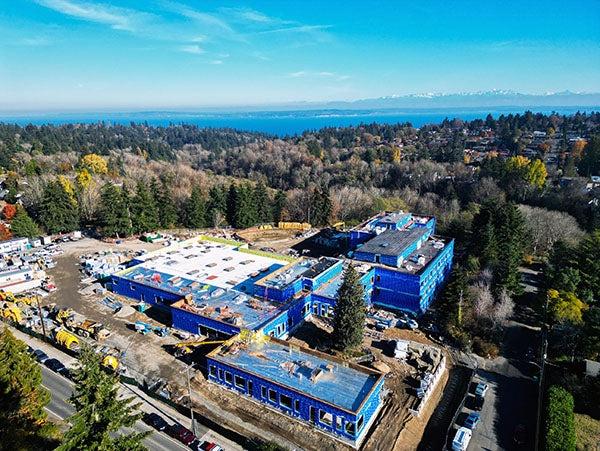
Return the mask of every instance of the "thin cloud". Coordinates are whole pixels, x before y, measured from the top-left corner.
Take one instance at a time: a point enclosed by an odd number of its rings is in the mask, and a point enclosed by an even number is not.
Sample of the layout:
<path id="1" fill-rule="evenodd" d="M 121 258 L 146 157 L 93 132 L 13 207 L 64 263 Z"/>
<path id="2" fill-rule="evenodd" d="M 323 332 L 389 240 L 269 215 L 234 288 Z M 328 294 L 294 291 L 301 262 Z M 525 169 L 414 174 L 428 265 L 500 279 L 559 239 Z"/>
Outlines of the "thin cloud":
<path id="1" fill-rule="evenodd" d="M 221 60 L 215 59 L 217 60 L 212 60 L 208 63 L 214 65 L 219 65 L 223 64 L 223 61 Z"/>
<path id="2" fill-rule="evenodd" d="M 103 4 L 87 2 L 77 2 L 70 0 L 34 0 L 40 5 L 58 12 L 65 15 L 88 21 L 107 25 L 116 30 L 135 31 L 138 27 L 139 23 L 151 17 L 151 15 L 140 11 Z"/>
<path id="3" fill-rule="evenodd" d="M 337 81 L 343 81 L 352 78 L 348 75 L 341 75 L 334 72 L 326 71 L 310 71 L 302 70 L 287 74 L 287 78 L 309 78 L 316 79 L 320 78 L 325 79 L 333 79 Z"/>
<path id="4" fill-rule="evenodd" d="M 191 54 L 198 55 L 205 53 L 205 50 L 203 49 L 198 45 L 183 45 L 179 47 L 179 51 Z"/>
<path id="5" fill-rule="evenodd" d="M 278 28 L 260 31 L 256 34 L 268 34 L 291 33 L 302 33 L 321 32 L 332 27 L 329 25 L 297 25 L 295 26 Z"/>
<path id="6" fill-rule="evenodd" d="M 40 47 L 47 46 L 51 44 L 51 42 L 48 38 L 42 37 L 34 37 L 30 38 L 24 38 L 20 39 L 17 43 L 24 46 L 33 47 Z"/>

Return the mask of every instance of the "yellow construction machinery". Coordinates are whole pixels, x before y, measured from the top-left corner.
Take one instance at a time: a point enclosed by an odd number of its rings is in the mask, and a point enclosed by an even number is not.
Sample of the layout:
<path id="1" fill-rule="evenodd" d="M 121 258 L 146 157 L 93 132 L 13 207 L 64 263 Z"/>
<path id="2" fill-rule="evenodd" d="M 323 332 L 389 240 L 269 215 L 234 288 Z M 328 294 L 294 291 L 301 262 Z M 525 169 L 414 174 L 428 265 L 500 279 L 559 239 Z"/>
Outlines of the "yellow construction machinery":
<path id="1" fill-rule="evenodd" d="M 109 370 L 114 371 L 118 371 L 120 364 L 120 360 L 123 355 L 119 349 L 115 348 L 110 348 L 105 346 L 96 351 L 103 355 L 101 362 L 102 366 Z"/>
<path id="2" fill-rule="evenodd" d="M 61 329 L 56 330 L 55 335 L 55 339 L 57 343 L 69 350 L 76 351 L 79 347 L 79 341 L 78 337 L 68 331 L 68 330 L 60 328 Z"/>
<path id="3" fill-rule="evenodd" d="M 217 344 L 222 344 L 227 340 L 205 341 L 195 341 L 178 343 L 174 345 L 176 349 L 176 355 L 180 356 L 192 353 L 194 348 L 198 346 L 204 345 Z"/>
<path id="4" fill-rule="evenodd" d="M 19 324 L 22 322 L 23 318 L 21 309 L 17 306 L 13 304 L 6 303 L 1 309 L 2 318 L 10 322 L 15 324 Z"/>
<path id="5" fill-rule="evenodd" d="M 0 290 L 0 301 L 11 302 L 15 302 L 15 297 L 13 293 L 9 291 L 6 291 Z"/>
<path id="6" fill-rule="evenodd" d="M 337 230 L 338 230 L 344 227 L 345 226 L 345 222 L 343 220 L 332 225 L 332 229 L 333 228 Z"/>
<path id="7" fill-rule="evenodd" d="M 77 315 L 72 309 L 68 308 L 69 309 L 62 309 L 57 312 L 56 319 L 64 325 L 69 330 L 84 338 L 92 338 L 99 341 L 105 339 L 110 335 L 110 331 L 104 327 L 101 323 L 86 319 L 79 321 L 75 319 Z"/>

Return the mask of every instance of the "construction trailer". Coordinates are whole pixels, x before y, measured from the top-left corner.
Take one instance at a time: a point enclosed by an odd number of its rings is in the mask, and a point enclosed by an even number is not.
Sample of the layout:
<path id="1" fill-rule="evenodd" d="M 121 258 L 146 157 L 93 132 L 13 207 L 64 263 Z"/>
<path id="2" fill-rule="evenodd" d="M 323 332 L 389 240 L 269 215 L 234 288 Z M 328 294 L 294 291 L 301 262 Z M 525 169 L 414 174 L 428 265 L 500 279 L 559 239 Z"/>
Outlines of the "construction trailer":
<path id="1" fill-rule="evenodd" d="M 46 276 L 45 272 L 41 270 L 35 270 L 28 266 L 22 266 L 16 269 L 11 269 L 0 272 L 0 290 L 7 291 L 14 293 L 19 293 L 37 288 L 40 288 Z"/>
<path id="2" fill-rule="evenodd" d="M 208 380 L 261 403 L 271 409 L 307 424 L 355 448 L 360 447 L 382 406 L 382 392 L 385 378 L 378 371 L 343 361 L 331 356 L 310 349 L 297 347 L 279 339 L 259 340 L 243 340 L 237 335 L 207 355 Z"/>
<path id="3" fill-rule="evenodd" d="M 17 253 L 23 252 L 31 247 L 31 245 L 28 238 L 14 238 L 8 240 L 0 241 L 0 254 L 4 254 Z"/>

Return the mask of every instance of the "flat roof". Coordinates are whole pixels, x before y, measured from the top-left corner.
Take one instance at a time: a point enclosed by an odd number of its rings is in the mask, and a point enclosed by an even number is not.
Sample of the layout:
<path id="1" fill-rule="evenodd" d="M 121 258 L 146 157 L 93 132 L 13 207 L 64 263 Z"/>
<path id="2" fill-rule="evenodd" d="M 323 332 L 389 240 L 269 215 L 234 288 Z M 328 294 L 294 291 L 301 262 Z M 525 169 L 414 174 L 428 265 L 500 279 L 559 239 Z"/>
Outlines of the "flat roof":
<path id="1" fill-rule="evenodd" d="M 344 279 L 344 273 L 342 272 L 327 282 L 322 285 L 316 290 L 314 292 L 315 294 L 332 299 L 337 299 L 337 293 Z M 363 264 L 357 265 L 353 265 L 359 274 L 359 277 L 362 277 L 368 272 L 373 268 L 368 264 Z"/>
<path id="2" fill-rule="evenodd" d="M 387 214 L 378 220 L 377 222 L 387 223 L 391 224 L 395 224 L 406 217 L 408 217 L 413 216 L 409 213 L 401 212 L 393 212 L 395 213 L 391 213 Z"/>
<path id="3" fill-rule="evenodd" d="M 340 260 L 334 258 L 322 257 L 318 259 L 314 258 L 303 258 L 284 267 L 279 269 L 258 282 L 260 285 L 282 289 L 288 286 L 297 280 L 302 277 L 313 279 L 339 262 Z"/>
<path id="4" fill-rule="evenodd" d="M 364 252 L 383 255 L 394 256 L 399 256 L 413 243 L 423 237 L 428 231 L 427 229 L 420 227 L 410 229 L 394 230 L 387 230 L 376 236 L 357 249 L 356 252 Z"/>
<path id="5" fill-rule="evenodd" d="M 225 289 L 232 288 L 251 293 L 251 284 L 257 280 L 287 264 L 287 262 L 272 256 L 252 252 L 232 244 L 208 241 L 200 238 L 196 238 L 138 257 L 142 262 L 136 266 L 173 277 L 179 277 Z"/>
<path id="6" fill-rule="evenodd" d="M 235 338 L 210 353 L 208 357 L 306 395 L 351 412 L 357 412 L 372 390 L 383 376 L 379 372 L 334 358 L 313 350 L 296 347 L 286 342 L 271 338 L 266 341 L 245 343 Z"/>

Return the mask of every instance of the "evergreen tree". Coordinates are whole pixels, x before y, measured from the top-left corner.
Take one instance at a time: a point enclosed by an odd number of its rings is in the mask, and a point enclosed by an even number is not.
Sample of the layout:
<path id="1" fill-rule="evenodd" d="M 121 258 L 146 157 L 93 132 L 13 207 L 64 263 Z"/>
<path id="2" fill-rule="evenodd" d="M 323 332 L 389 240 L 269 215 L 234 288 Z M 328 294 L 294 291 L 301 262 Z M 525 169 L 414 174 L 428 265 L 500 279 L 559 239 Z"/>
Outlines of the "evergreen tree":
<path id="1" fill-rule="evenodd" d="M 189 228 L 202 228 L 206 226 L 205 220 L 206 218 L 205 203 L 199 186 L 195 185 L 192 189 L 191 195 L 186 202 L 185 207 L 185 225 Z"/>
<path id="2" fill-rule="evenodd" d="M 283 214 L 285 210 L 287 202 L 287 198 L 284 192 L 280 190 L 278 190 L 275 196 L 273 208 L 272 210 L 273 214 L 273 222 L 276 224 L 283 220 Z"/>
<path id="3" fill-rule="evenodd" d="M 0 444 L 0 449 L 13 450 L 54 449 L 56 439 L 58 433 L 55 426 L 47 420 L 47 415 L 44 408 L 50 400 L 50 393 L 42 387 L 42 379 L 40 367 L 34 359 L 28 354 L 26 344 L 16 338 L 5 326 L 0 332 L 0 406 L 0 436 L 2 440 Z"/>
<path id="4" fill-rule="evenodd" d="M 223 186 L 216 186 L 211 187 L 208 194 L 208 201 L 206 207 L 206 223 L 210 226 L 217 227 L 226 216 L 227 212 L 227 192 Z"/>
<path id="5" fill-rule="evenodd" d="M 40 222 L 48 233 L 61 233 L 75 231 L 78 227 L 79 223 L 78 210 L 76 205 L 74 204 L 72 196 L 67 192 L 62 184 L 58 181 L 52 181 L 47 184 L 44 190 L 41 203 L 40 216 Z"/>
<path id="6" fill-rule="evenodd" d="M 27 213 L 25 209 L 19 205 L 17 207 L 17 211 L 14 217 L 11 222 L 11 233 L 16 237 L 23 237 L 32 238 L 40 235 L 40 230 L 36 224 Z"/>
<path id="7" fill-rule="evenodd" d="M 236 214 L 238 198 L 238 190 L 236 186 L 232 183 L 229 188 L 227 195 L 226 204 L 226 218 L 229 225 L 235 227 Z"/>
<path id="8" fill-rule="evenodd" d="M 498 209 L 497 215 L 495 219 L 495 227 L 497 234 L 498 257 L 494 272 L 495 292 L 500 293 L 504 288 L 510 292 L 518 294 L 522 292 L 521 279 L 519 269 L 524 253 L 525 222 L 519 209 L 513 203 L 507 203 Z"/>
<path id="9" fill-rule="evenodd" d="M 357 347 L 362 343 L 364 330 L 364 324 L 366 316 L 366 310 L 364 300 L 364 290 L 359 279 L 359 275 L 350 263 L 344 272 L 344 279 L 337 293 L 337 301 L 334 309 L 333 330 L 333 345 L 335 348 L 345 352 Z"/>
<path id="10" fill-rule="evenodd" d="M 256 221 L 259 223 L 263 223 L 270 222 L 272 218 L 272 213 L 271 200 L 265 185 L 261 180 L 256 186 L 254 190 L 254 203 L 256 210 Z"/>
<path id="11" fill-rule="evenodd" d="M 137 409 L 140 404 L 132 404 L 132 398 L 119 398 L 119 391 L 118 377 L 117 373 L 108 373 L 102 368 L 100 356 L 88 347 L 84 347 L 79 357 L 79 366 L 73 373 L 75 384 L 75 390 L 70 400 L 74 407 L 76 412 L 69 420 L 72 426 L 66 433 L 61 444 L 56 450 L 61 451 L 95 450 L 126 451 L 134 451 L 146 449 L 141 442 L 150 432 L 124 434 L 118 433 L 122 427 L 132 427 L 141 416 Z"/>
<path id="12" fill-rule="evenodd" d="M 326 226 L 329 222 L 332 211 L 332 202 L 330 198 L 328 190 L 321 187 L 316 187 L 313 191 L 311 198 L 311 210 L 310 221 L 313 225 L 320 226 Z"/>
<path id="13" fill-rule="evenodd" d="M 152 180 L 151 185 L 151 190 L 158 212 L 158 222 L 160 227 L 167 229 L 172 228 L 176 225 L 178 217 L 173 197 L 169 184 L 169 180 L 166 178 L 162 178 L 160 183 L 155 179 Z"/>
<path id="14" fill-rule="evenodd" d="M 233 226 L 237 228 L 247 228 L 255 225 L 257 221 L 257 216 L 256 207 L 254 199 L 253 190 L 251 186 L 247 184 L 244 184 L 237 187 L 235 191 L 234 206 L 235 204 L 234 221 Z"/>
<path id="15" fill-rule="evenodd" d="M 600 230 L 596 230 L 581 242 L 577 250 L 579 272 L 581 276 L 581 281 L 582 289 L 590 292 L 596 300 L 600 299 Z"/>
<path id="16" fill-rule="evenodd" d="M 127 194 L 111 183 L 108 183 L 103 186 L 101 193 L 100 217 L 100 225 L 103 235 L 108 236 L 114 236 L 121 237 L 130 235 L 132 230 L 131 221 L 129 214 L 129 208 L 127 204 Z"/>
<path id="17" fill-rule="evenodd" d="M 159 227 L 158 212 L 153 196 L 146 185 L 141 181 L 139 181 L 136 186 L 136 193 L 131 202 L 131 214 L 133 230 L 134 233 L 143 233 L 153 231 Z"/>

